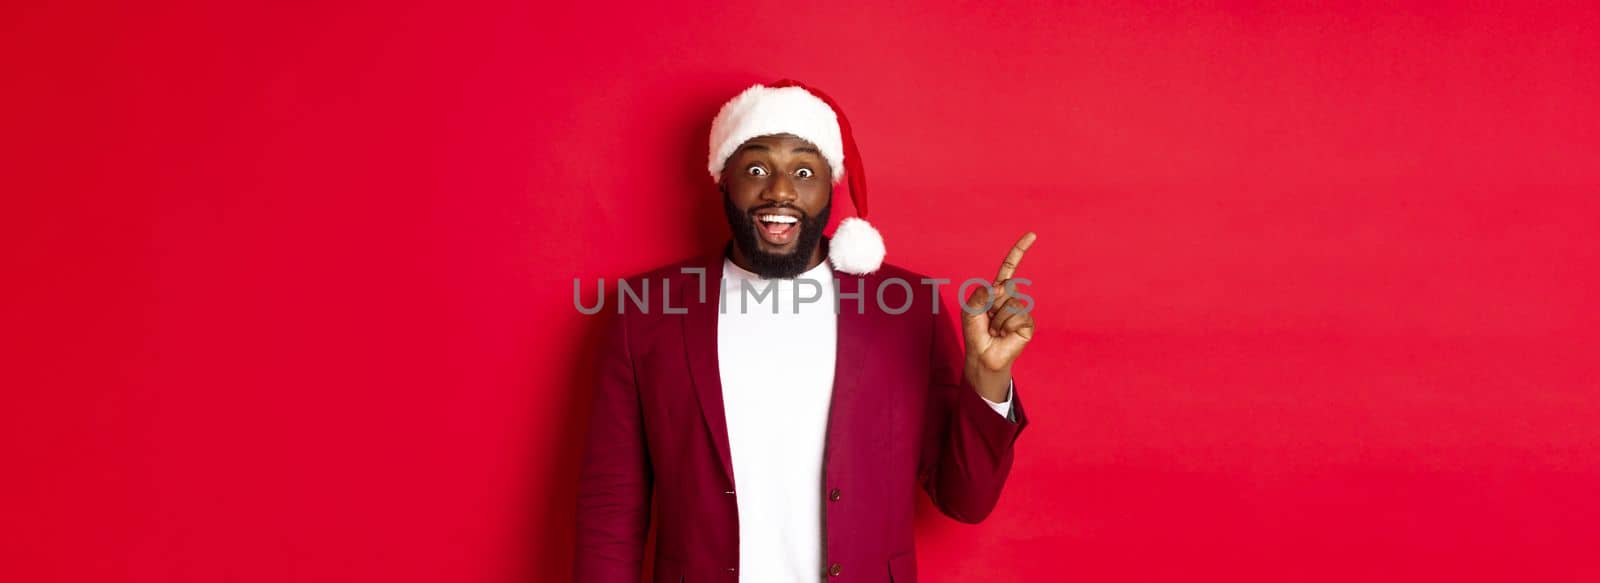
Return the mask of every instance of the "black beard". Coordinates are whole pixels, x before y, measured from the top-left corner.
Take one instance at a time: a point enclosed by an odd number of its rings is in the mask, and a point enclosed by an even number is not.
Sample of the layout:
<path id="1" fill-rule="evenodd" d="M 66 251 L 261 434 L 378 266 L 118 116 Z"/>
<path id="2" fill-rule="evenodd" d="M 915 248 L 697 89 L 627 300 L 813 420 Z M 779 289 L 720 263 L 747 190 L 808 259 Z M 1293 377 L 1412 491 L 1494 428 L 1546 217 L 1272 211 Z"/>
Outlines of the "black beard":
<path id="1" fill-rule="evenodd" d="M 788 207 L 800 212 L 799 224 L 802 230 L 794 250 L 788 253 L 780 254 L 771 253 L 761 250 L 756 232 L 757 224 L 755 217 L 757 211 L 780 208 L 778 204 L 768 204 L 753 208 L 747 212 L 739 211 L 724 188 L 724 208 L 736 245 L 751 264 L 752 272 L 765 279 L 791 279 L 805 272 L 812 251 L 818 247 L 831 211 L 831 192 L 828 202 L 816 216 L 809 215 L 792 207 Z"/>

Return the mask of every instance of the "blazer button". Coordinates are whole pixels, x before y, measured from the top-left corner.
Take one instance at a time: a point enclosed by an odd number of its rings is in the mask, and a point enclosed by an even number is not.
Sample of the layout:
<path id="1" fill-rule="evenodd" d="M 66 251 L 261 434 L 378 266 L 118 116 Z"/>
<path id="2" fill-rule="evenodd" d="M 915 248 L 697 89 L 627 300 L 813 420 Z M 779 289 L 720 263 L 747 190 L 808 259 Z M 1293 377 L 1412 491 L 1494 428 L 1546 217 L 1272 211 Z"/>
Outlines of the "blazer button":
<path id="1" fill-rule="evenodd" d="M 833 501 L 837 501 L 841 499 L 841 492 L 839 488 L 835 488 L 830 491 L 829 495 L 829 499 Z"/>
<path id="2" fill-rule="evenodd" d="M 842 569 L 840 563 L 833 563 L 829 570 L 829 576 L 840 576 Z"/>

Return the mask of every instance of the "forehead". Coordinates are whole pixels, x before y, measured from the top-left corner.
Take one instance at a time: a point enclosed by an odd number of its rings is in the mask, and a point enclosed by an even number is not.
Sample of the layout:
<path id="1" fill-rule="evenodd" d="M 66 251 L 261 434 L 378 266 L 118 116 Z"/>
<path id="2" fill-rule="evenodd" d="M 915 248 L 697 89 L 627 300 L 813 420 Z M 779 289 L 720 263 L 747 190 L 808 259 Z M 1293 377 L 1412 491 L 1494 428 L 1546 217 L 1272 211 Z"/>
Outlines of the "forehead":
<path id="1" fill-rule="evenodd" d="M 808 153 L 820 156 L 820 152 L 815 144 L 791 134 L 775 134 L 760 136 L 747 140 L 735 151 L 735 155 L 748 152 L 769 152 L 793 154 L 798 153 L 802 154 Z"/>

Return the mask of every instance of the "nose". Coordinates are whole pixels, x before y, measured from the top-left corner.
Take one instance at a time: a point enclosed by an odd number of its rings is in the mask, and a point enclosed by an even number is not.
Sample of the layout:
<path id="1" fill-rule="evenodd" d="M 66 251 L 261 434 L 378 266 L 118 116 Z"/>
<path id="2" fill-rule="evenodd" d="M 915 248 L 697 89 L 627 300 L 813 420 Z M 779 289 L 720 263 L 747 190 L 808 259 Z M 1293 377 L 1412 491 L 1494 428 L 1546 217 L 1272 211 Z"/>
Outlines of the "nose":
<path id="1" fill-rule="evenodd" d="M 799 197 L 793 181 L 789 175 L 783 172 L 775 172 L 767 187 L 762 192 L 762 199 L 781 204 L 791 203 Z"/>

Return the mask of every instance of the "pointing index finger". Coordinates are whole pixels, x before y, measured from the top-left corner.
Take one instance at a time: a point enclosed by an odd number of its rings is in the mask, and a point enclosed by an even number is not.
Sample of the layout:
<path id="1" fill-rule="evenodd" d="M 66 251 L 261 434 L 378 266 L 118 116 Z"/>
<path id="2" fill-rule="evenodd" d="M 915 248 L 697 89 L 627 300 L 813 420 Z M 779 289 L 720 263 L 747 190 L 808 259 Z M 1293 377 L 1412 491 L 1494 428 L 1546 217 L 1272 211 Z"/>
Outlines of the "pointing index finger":
<path id="1" fill-rule="evenodd" d="M 1036 238 L 1036 234 L 1030 231 L 1021 236 L 1009 253 L 1003 262 L 999 270 L 996 281 L 998 282 L 1003 281 L 1012 277 L 1024 254 L 1033 243 Z"/>

